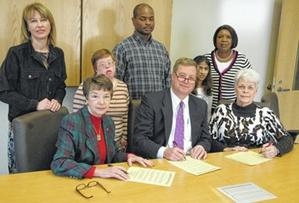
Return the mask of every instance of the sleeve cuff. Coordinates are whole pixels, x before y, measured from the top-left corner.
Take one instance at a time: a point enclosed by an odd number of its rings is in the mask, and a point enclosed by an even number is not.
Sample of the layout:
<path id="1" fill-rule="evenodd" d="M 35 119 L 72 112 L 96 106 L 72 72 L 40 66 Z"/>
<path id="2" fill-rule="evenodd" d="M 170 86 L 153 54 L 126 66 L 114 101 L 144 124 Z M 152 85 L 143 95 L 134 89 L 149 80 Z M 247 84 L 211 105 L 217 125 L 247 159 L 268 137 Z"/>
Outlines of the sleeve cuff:
<path id="1" fill-rule="evenodd" d="M 163 158 L 165 150 L 166 150 L 166 147 L 162 146 L 163 147 L 160 147 L 157 153 L 157 158 Z"/>
<path id="2" fill-rule="evenodd" d="M 94 177 L 94 175 L 96 167 L 94 166 L 93 166 L 84 174 L 84 178 L 89 178 L 89 179 Z"/>

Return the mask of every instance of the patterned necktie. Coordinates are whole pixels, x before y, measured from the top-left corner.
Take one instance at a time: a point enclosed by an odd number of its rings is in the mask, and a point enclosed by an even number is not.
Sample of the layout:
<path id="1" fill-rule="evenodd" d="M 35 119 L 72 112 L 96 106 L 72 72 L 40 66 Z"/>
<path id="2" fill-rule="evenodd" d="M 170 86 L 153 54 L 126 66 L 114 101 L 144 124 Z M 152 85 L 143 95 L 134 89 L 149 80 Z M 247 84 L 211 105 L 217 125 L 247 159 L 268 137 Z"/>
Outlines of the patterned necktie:
<path id="1" fill-rule="evenodd" d="M 174 138 L 174 146 L 179 147 L 179 148 L 184 149 L 184 113 L 183 115 L 184 107 L 184 103 L 181 101 L 179 105 L 179 107 L 176 118 L 176 124 Z"/>

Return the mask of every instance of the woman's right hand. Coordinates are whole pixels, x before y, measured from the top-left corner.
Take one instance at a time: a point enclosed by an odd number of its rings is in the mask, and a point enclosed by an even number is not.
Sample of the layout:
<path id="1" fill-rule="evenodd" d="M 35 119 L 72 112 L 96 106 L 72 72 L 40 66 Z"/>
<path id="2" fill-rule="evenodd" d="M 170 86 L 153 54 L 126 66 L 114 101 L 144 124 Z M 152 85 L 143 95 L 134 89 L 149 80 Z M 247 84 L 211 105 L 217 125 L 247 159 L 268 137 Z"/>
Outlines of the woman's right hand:
<path id="1" fill-rule="evenodd" d="M 38 102 L 37 108 L 38 112 L 40 110 L 45 110 L 50 109 L 51 101 L 49 99 L 45 98 L 44 99 Z"/>
<path id="2" fill-rule="evenodd" d="M 127 180 L 129 178 L 127 170 L 124 167 L 120 166 L 110 166 L 112 167 L 102 168 L 96 168 L 95 171 L 94 175 L 95 177 L 108 178 L 115 178 L 121 180 Z"/>

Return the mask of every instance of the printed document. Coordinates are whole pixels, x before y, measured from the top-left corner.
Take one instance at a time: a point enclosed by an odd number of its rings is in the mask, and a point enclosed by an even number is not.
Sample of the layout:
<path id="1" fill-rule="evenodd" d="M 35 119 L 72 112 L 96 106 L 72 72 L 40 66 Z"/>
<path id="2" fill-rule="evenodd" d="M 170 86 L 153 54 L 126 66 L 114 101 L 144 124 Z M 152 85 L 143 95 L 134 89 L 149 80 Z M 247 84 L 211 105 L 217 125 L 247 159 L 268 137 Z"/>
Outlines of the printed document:
<path id="1" fill-rule="evenodd" d="M 176 173 L 172 171 L 160 170 L 147 168 L 135 167 L 130 167 L 127 172 L 128 172 L 129 176 L 129 181 L 142 183 L 151 184 L 162 186 L 166 186 L 170 187 L 173 181 L 175 174 Z"/>
<path id="2" fill-rule="evenodd" d="M 259 153 L 252 151 L 247 151 L 245 152 L 239 152 L 228 155 L 225 157 L 227 158 L 244 163 L 248 165 L 255 165 L 272 160 L 268 158 L 266 158 L 260 153 Z"/>
<path id="3" fill-rule="evenodd" d="M 179 168 L 180 168 L 185 171 L 195 175 L 199 175 L 213 171 L 220 169 L 220 167 L 212 165 L 204 161 L 191 158 L 190 156 L 186 156 L 186 160 L 182 161 L 169 161 L 169 163 L 170 163 Z"/>

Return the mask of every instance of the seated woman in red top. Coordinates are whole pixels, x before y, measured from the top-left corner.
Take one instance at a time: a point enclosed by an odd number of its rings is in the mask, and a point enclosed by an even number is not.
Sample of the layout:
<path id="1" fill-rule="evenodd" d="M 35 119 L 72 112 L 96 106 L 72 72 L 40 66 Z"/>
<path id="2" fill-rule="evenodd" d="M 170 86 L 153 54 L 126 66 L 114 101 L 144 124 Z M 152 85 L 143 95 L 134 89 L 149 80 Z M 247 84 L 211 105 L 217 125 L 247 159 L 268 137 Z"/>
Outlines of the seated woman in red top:
<path id="1" fill-rule="evenodd" d="M 127 161 L 130 166 L 133 162 L 137 162 L 145 167 L 152 166 L 152 162 L 136 155 L 132 154 L 128 154 L 117 150 L 114 139 L 115 129 L 112 119 L 108 116 L 105 115 L 108 109 L 111 98 L 113 85 L 109 78 L 103 75 L 99 75 L 86 80 L 83 85 L 83 92 L 87 100 L 87 105 L 85 106 L 77 112 L 65 116 L 61 124 L 59 131 L 57 145 L 57 151 L 51 164 L 51 169 L 56 175 L 80 178 L 90 178 L 94 177 L 111 178 L 116 178 L 122 180 L 126 180 L 128 177 L 123 167 L 118 166 L 103 168 L 99 168 L 94 165 L 107 164 L 115 162 L 120 162 Z"/>

